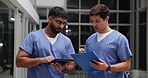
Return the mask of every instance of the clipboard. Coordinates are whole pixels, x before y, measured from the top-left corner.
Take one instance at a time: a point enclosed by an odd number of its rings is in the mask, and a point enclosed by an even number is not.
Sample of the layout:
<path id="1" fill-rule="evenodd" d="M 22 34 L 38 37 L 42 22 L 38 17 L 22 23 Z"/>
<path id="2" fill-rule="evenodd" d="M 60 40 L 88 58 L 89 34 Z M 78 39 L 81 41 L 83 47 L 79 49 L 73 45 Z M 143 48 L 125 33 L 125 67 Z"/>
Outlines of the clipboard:
<path id="1" fill-rule="evenodd" d="M 94 59 L 99 61 L 99 60 L 94 51 L 90 52 L 82 53 L 72 54 L 71 55 L 76 63 L 86 72 L 96 71 L 100 71 L 92 67 L 89 63 L 90 61 L 91 63 Z"/>
<path id="2" fill-rule="evenodd" d="M 54 59 L 54 60 L 48 63 L 48 64 L 57 62 L 61 64 L 62 65 L 63 65 L 71 61 L 75 61 L 72 59 Z"/>

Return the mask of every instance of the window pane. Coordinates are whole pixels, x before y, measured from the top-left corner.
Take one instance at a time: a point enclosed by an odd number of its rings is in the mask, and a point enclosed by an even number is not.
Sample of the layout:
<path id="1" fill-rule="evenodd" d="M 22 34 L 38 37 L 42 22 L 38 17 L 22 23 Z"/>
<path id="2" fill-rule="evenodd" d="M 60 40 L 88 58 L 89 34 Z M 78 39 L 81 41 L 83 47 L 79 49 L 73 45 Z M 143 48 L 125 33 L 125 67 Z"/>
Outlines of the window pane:
<path id="1" fill-rule="evenodd" d="M 13 62 L 14 56 L 13 58 L 14 54 L 14 20 L 11 19 L 14 17 L 14 11 L 9 9 L 10 10 L 6 9 L 7 10 L 0 9 L 0 77 L 5 77 L 5 76 L 10 78 L 11 76 L 12 78 L 13 72 Z M 6 72 L 7 70 L 7 74 L 5 74 Z M 12 13 L 12 16 L 10 16 L 11 15 Z M 1 5 L 0 7 L 1 9 Z M 9 19 L 9 15 L 10 17 Z"/>
<path id="2" fill-rule="evenodd" d="M 139 13 L 140 19 L 139 18 L 140 24 L 142 23 L 146 23 L 146 12 L 141 12 Z"/>
<path id="3" fill-rule="evenodd" d="M 49 23 L 43 22 L 42 24 L 42 28 L 45 28 L 48 24 Z"/>
<path id="4" fill-rule="evenodd" d="M 130 10 L 130 0 L 119 0 L 119 10 Z"/>
<path id="5" fill-rule="evenodd" d="M 117 26 L 110 26 L 111 29 L 117 30 Z"/>
<path id="6" fill-rule="evenodd" d="M 119 32 L 126 36 L 127 39 L 129 40 L 130 34 L 130 26 L 119 26 Z M 129 42 L 130 42 L 131 41 L 129 41 Z"/>
<path id="7" fill-rule="evenodd" d="M 112 13 L 110 14 L 109 23 L 117 23 L 117 13 Z"/>
<path id="8" fill-rule="evenodd" d="M 81 26 L 81 45 L 85 45 L 85 42 L 89 36 L 93 34 L 94 32 L 93 26 Z"/>
<path id="9" fill-rule="evenodd" d="M 94 1 L 90 0 L 81 0 L 81 9 L 89 9 L 93 7 L 94 5 L 98 4 L 98 0 L 92 0 Z"/>
<path id="10" fill-rule="evenodd" d="M 90 21 L 89 22 L 90 18 L 88 13 L 82 13 L 81 16 L 81 23 L 89 23 Z"/>
<path id="11" fill-rule="evenodd" d="M 147 70 L 147 59 L 146 61 L 147 57 L 146 55 L 147 55 L 146 49 L 147 45 L 146 46 L 147 40 L 146 42 L 147 39 L 146 28 L 147 30 L 146 25 L 140 25 L 139 28 L 139 69 L 142 70 Z"/>
<path id="12" fill-rule="evenodd" d="M 71 40 L 73 45 L 76 52 L 78 52 L 79 44 L 78 40 L 79 38 L 79 27 L 76 25 L 69 25 L 65 27 L 66 29 L 66 34 Z"/>
<path id="13" fill-rule="evenodd" d="M 79 7 L 79 0 L 67 0 L 67 8 L 70 9 L 78 9 Z"/>
<path id="14" fill-rule="evenodd" d="M 109 8 L 109 9 L 114 10 L 118 9 L 117 8 L 117 0 L 100 0 L 100 3 L 103 4 L 107 5 Z"/>
<path id="15" fill-rule="evenodd" d="M 45 8 L 37 8 L 37 11 L 39 15 L 39 19 L 47 19 L 47 9 Z"/>
<path id="16" fill-rule="evenodd" d="M 130 23 L 130 13 L 119 13 L 119 23 Z"/>
<path id="17" fill-rule="evenodd" d="M 68 12 L 68 22 L 79 22 L 79 16 L 78 12 Z"/>

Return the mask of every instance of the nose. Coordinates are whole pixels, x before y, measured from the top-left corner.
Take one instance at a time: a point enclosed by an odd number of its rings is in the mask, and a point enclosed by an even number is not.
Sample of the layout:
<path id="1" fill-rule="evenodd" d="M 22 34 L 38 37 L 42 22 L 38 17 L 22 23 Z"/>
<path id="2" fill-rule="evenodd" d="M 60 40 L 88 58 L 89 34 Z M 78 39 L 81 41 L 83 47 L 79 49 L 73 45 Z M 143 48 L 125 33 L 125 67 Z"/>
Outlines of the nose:
<path id="1" fill-rule="evenodd" d="M 95 26 L 98 24 L 94 22 L 92 23 L 94 27 Z"/>
<path id="2" fill-rule="evenodd" d="M 61 25 L 60 23 L 60 28 L 63 28 L 64 26 L 63 22 Z"/>

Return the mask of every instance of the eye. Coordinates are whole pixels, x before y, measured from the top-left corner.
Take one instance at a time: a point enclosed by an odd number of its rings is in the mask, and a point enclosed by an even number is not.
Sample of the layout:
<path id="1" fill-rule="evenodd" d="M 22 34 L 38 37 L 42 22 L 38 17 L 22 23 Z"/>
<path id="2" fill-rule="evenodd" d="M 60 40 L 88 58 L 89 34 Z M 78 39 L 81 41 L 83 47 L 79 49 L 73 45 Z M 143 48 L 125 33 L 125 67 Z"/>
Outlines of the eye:
<path id="1" fill-rule="evenodd" d="M 96 23 L 99 23 L 101 21 L 99 20 L 95 20 Z"/>
<path id="2" fill-rule="evenodd" d="M 58 20 L 55 21 L 59 24 L 62 24 L 62 21 Z"/>

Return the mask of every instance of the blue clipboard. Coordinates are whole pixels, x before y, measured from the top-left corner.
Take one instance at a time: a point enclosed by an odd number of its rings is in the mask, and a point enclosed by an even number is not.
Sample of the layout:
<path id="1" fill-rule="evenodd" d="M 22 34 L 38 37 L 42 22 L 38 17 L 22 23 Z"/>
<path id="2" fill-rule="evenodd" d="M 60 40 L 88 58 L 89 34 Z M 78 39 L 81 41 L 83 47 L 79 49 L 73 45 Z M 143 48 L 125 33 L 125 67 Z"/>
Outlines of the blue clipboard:
<path id="1" fill-rule="evenodd" d="M 92 67 L 89 63 L 90 62 L 94 60 L 95 58 L 95 60 L 99 60 L 94 51 L 90 52 L 82 53 L 72 54 L 71 55 L 76 63 L 86 72 L 96 71 L 100 71 Z"/>

